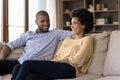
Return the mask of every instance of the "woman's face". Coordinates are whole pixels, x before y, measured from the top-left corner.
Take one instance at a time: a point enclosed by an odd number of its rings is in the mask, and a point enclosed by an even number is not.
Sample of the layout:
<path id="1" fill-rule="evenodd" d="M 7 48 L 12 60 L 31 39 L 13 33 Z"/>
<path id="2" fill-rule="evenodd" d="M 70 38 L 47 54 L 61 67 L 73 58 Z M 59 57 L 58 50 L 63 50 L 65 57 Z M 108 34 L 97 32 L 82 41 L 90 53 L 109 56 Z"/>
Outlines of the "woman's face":
<path id="1" fill-rule="evenodd" d="M 85 26 L 80 23 L 77 17 L 73 17 L 71 21 L 72 25 L 71 23 L 71 28 L 74 34 L 77 35 L 81 34 L 82 32 L 84 35 L 84 30 Z"/>

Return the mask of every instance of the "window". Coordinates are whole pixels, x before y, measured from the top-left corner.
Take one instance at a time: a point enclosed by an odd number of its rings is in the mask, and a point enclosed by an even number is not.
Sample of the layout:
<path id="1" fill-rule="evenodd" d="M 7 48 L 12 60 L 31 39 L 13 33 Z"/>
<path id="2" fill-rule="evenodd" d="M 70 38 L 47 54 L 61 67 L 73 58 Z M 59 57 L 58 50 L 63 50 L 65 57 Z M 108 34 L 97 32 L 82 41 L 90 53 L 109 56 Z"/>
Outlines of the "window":
<path id="1" fill-rule="evenodd" d="M 38 10 L 38 0 L 29 0 L 29 30 L 32 31 L 36 31 L 34 30 L 38 27 L 37 26 L 35 23 L 35 15 Z"/>
<path id="2" fill-rule="evenodd" d="M 36 13 L 40 10 L 45 10 L 46 9 L 45 5 L 46 3 L 45 2 L 47 1 L 43 0 L 29 0 L 29 30 L 31 31 L 35 31 L 37 28 L 37 26 L 35 22 L 35 17 Z"/>
<path id="3" fill-rule="evenodd" d="M 55 17 L 56 12 L 54 11 L 55 10 L 55 4 L 54 6 L 56 0 L 50 0 L 53 2 L 51 2 L 47 0 L 0 0 L 0 41 L 11 41 L 16 39 L 17 38 L 23 33 L 28 30 L 35 31 L 37 28 L 37 26 L 35 22 L 35 17 L 36 13 L 40 10 L 45 10 L 49 13 L 50 17 L 51 22 L 50 20 L 52 26 L 55 26 L 53 25 L 52 24 L 56 23 Z M 1 14 L 3 11 L 3 16 L 1 16 Z M 54 19 L 51 20 L 51 18 L 52 18 Z M 52 10 L 53 8 L 53 11 L 50 11 Z M 2 20 L 2 24 L 1 22 Z M 2 29 L 4 30 L 1 30 Z"/>
<path id="4" fill-rule="evenodd" d="M 37 25 L 35 23 L 35 14 L 38 12 L 36 11 L 43 10 L 47 11 L 50 17 L 50 22 L 51 24 L 50 29 L 56 28 L 56 8 L 54 7 L 56 7 L 55 3 L 56 5 L 56 0 L 49 0 L 51 1 L 47 0 L 29 0 L 29 30 L 35 31 L 37 27 Z"/>
<path id="5" fill-rule="evenodd" d="M 24 16 L 25 11 L 24 13 L 25 9 L 25 5 L 23 4 L 25 4 L 24 0 L 10 0 L 8 4 L 9 6 L 8 5 L 9 11 L 8 10 L 9 19 L 8 17 L 9 21 L 8 19 L 9 31 L 9 41 L 11 41 L 15 39 L 21 35 L 23 32 L 24 34 L 24 23 L 25 22 L 24 19 L 25 21 Z"/>

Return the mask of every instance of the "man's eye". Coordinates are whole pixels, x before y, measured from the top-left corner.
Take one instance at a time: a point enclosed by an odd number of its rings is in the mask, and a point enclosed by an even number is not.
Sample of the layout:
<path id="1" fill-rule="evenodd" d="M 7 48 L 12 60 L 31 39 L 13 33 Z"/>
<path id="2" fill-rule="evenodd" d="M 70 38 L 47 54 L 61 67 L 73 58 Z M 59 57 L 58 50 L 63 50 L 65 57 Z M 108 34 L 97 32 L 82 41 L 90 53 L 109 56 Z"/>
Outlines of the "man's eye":
<path id="1" fill-rule="evenodd" d="M 43 20 L 44 21 L 39 21 L 42 23 L 45 21 Z"/>

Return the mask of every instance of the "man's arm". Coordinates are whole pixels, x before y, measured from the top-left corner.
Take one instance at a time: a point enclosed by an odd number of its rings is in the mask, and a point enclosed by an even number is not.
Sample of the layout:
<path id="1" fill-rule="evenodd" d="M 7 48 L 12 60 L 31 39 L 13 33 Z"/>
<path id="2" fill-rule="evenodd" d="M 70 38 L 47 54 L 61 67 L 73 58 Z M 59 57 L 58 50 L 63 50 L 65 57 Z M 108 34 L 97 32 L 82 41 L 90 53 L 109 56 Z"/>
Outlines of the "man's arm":
<path id="1" fill-rule="evenodd" d="M 3 47 L 0 54 L 0 60 L 5 60 L 8 55 L 10 54 L 11 50 L 7 45 Z"/>

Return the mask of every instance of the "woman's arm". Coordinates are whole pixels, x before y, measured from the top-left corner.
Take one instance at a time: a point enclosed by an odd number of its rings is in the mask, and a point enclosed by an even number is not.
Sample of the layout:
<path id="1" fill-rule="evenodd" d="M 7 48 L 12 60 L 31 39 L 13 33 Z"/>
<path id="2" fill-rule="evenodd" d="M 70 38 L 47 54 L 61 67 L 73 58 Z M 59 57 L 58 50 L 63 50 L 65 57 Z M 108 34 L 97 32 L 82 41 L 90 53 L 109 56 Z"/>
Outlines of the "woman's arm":
<path id="1" fill-rule="evenodd" d="M 52 60 L 52 61 L 64 63 L 68 63 L 69 65 L 69 63 L 68 59 L 64 59 L 60 60 Z"/>

